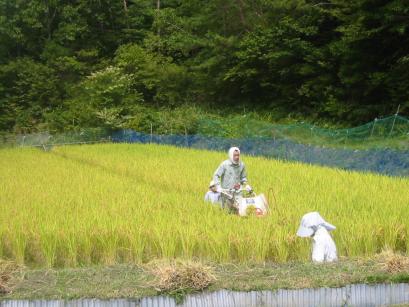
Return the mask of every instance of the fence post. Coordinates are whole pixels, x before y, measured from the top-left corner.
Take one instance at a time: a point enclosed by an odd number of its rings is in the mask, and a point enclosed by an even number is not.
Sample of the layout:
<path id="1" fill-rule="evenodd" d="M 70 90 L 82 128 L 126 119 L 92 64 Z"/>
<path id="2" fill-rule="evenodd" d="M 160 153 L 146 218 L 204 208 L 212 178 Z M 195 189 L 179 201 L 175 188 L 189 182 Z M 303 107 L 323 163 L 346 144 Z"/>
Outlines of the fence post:
<path id="1" fill-rule="evenodd" d="M 188 147 L 188 141 L 187 130 L 185 126 L 184 130 L 185 128 L 185 146 Z"/>
<path id="2" fill-rule="evenodd" d="M 347 129 L 347 134 L 346 135 L 344 144 L 348 143 L 347 142 L 348 137 L 349 133 L 349 129 Z"/>
<path id="3" fill-rule="evenodd" d="M 153 125 L 151 122 L 150 127 L 150 143 L 152 143 L 153 135 Z"/>
<path id="4" fill-rule="evenodd" d="M 276 138 L 276 129 L 274 128 L 272 128 L 271 132 L 273 139 L 274 144 L 275 144 Z"/>
<path id="5" fill-rule="evenodd" d="M 375 125 L 377 121 L 377 118 L 375 118 L 373 124 L 370 135 L 370 138 L 372 138 L 374 130 Z"/>
<path id="6" fill-rule="evenodd" d="M 400 107 L 400 105 L 398 105 L 398 107 L 397 111 L 394 116 L 394 118 L 391 129 L 389 135 L 390 137 L 391 135 L 392 134 L 396 119 L 397 118 Z"/>

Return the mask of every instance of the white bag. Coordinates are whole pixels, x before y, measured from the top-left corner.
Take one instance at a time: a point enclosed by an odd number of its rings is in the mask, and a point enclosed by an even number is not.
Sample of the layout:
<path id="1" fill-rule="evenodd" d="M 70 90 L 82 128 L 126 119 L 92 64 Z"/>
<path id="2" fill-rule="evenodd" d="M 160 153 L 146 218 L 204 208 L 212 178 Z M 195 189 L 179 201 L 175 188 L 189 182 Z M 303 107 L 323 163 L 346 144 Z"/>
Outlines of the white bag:
<path id="1" fill-rule="evenodd" d="M 247 208 L 250 206 L 254 206 L 255 210 L 255 215 L 258 216 L 263 216 L 267 214 L 268 208 L 268 204 L 264 194 L 260 194 L 254 197 L 243 198 L 239 199 L 239 208 L 238 212 L 240 216 L 246 216 L 247 214 Z"/>

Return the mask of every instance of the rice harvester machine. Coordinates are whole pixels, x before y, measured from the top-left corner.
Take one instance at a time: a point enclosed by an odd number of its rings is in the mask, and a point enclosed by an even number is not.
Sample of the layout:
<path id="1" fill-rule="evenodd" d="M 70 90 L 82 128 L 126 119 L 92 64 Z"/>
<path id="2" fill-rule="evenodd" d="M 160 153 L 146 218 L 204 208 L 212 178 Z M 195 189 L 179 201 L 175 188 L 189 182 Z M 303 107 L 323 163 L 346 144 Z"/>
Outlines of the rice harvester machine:
<path id="1" fill-rule="evenodd" d="M 268 211 L 268 203 L 266 198 L 263 193 L 256 195 L 253 190 L 249 192 L 242 188 L 237 189 L 233 188 L 231 189 L 222 189 L 221 193 L 227 200 L 228 204 L 232 209 L 236 211 L 239 216 L 244 216 L 253 215 L 261 217 L 267 215 Z"/>

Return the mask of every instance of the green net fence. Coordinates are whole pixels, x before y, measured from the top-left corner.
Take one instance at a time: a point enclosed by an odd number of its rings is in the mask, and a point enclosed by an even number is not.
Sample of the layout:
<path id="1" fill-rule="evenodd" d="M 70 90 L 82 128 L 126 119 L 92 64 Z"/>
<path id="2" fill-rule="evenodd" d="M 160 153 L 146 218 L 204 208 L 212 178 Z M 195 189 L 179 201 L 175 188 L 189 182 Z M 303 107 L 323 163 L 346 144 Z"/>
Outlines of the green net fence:
<path id="1" fill-rule="evenodd" d="M 199 123 L 198 133 L 202 135 L 235 138 L 264 137 L 269 137 L 275 139 L 287 139 L 301 143 L 332 147 L 337 147 L 374 148 L 386 148 L 409 149 L 409 119 L 398 115 L 394 115 L 385 118 L 375 119 L 371 122 L 354 128 L 338 129 L 327 129 L 304 123 L 286 125 L 274 124 L 253 119 L 242 116 L 238 116 L 221 120 L 219 119 L 202 119 Z"/>
<path id="2" fill-rule="evenodd" d="M 409 119 L 396 115 L 374 120 L 361 126 L 342 129 L 327 129 L 305 123 L 289 124 L 275 124 L 246 116 L 235 116 L 223 118 L 200 118 L 197 123 L 194 134 L 204 136 L 234 139 L 267 138 L 274 140 L 288 140 L 302 144 L 329 147 L 337 147 L 358 149 L 385 148 L 409 150 Z M 50 133 L 46 132 L 14 135 L 8 134 L 0 134 L 0 146 L 5 144 L 21 146 L 43 146 L 44 144 L 57 145 L 80 144 L 109 141 L 113 131 L 100 128 L 86 128 L 60 133 Z M 149 134 L 159 135 L 163 129 L 159 131 L 154 128 Z M 173 135 L 171 128 L 166 135 Z"/>
<path id="3" fill-rule="evenodd" d="M 358 127 L 346 129 L 325 129 L 306 124 L 288 125 L 273 124 L 245 117 L 234 117 L 221 120 L 213 119 L 199 120 L 197 134 L 157 134 L 152 128 L 151 133 L 146 133 L 129 130 L 123 130 L 109 131 L 101 128 L 85 129 L 62 133 L 50 133 L 46 132 L 21 135 L 0 135 L 0 146 L 33 146 L 49 152 L 55 145 L 87 144 L 107 142 L 125 143 L 152 143 L 211 150 L 226 151 L 232 146 L 239 146 L 244 154 L 257 155 L 280 159 L 328 166 L 351 170 L 367 171 L 396 176 L 409 176 L 409 120 L 397 115 L 379 119 Z"/>

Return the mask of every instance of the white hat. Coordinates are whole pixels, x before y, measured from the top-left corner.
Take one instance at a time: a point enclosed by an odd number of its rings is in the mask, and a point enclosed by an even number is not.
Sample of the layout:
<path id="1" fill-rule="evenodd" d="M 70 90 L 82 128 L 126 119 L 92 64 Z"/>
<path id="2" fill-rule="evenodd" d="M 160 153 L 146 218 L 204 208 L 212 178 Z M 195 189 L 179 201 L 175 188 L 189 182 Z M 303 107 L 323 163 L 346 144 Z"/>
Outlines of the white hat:
<path id="1" fill-rule="evenodd" d="M 213 179 L 211 182 L 210 180 L 209 187 L 210 188 L 213 186 L 215 186 L 215 183 Z"/>
<path id="2" fill-rule="evenodd" d="M 240 149 L 237 147 L 231 147 L 228 152 L 228 156 L 230 161 L 234 164 L 236 164 L 239 162 L 235 162 L 233 158 L 234 152 L 236 152 L 237 151 L 240 155 Z"/>
<path id="3" fill-rule="evenodd" d="M 337 228 L 333 225 L 327 222 L 322 218 L 318 212 L 311 212 L 306 214 L 302 217 L 300 225 L 297 232 L 297 235 L 301 237 L 308 237 L 314 234 L 315 230 L 313 228 L 321 225 L 321 226 L 325 227 L 329 232 Z"/>

